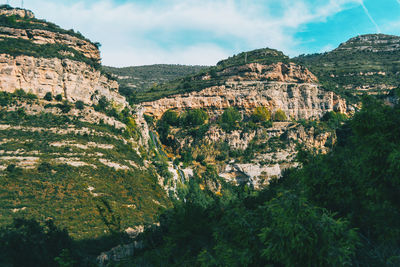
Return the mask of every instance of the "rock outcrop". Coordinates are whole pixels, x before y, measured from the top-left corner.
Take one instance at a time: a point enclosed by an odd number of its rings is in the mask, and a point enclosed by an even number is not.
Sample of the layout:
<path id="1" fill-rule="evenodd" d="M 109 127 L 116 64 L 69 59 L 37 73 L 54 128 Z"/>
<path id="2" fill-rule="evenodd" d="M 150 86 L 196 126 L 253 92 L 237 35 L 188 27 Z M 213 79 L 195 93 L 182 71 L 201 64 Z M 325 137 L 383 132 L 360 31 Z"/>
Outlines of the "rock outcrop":
<path id="1" fill-rule="evenodd" d="M 33 18 L 35 17 L 33 12 L 32 11 L 18 8 L 2 8 L 4 9 L 0 9 L 0 16 L 4 16 L 2 15 L 9 16 L 18 16 L 22 18 Z"/>
<path id="2" fill-rule="evenodd" d="M 288 64 L 278 63 L 270 65 L 262 65 L 254 63 L 244 65 L 223 70 L 219 75 L 226 77 L 223 85 L 209 87 L 197 92 L 174 95 L 161 99 L 155 101 L 142 103 L 147 113 L 159 118 L 167 109 L 183 110 L 189 108 L 203 108 L 215 113 L 220 113 L 225 109 L 232 106 L 244 111 L 248 113 L 252 112 L 255 107 L 264 106 L 273 111 L 280 109 L 284 111 L 288 117 L 292 117 L 296 119 L 302 118 L 307 119 L 320 117 L 326 112 L 334 110 L 341 112 L 346 112 L 347 106 L 344 100 L 340 98 L 332 92 L 325 91 L 318 83 L 317 78 L 305 68 L 292 63 Z M 209 79 L 205 75 L 203 79 Z"/>
<path id="3" fill-rule="evenodd" d="M 67 59 L 49 58 L 37 58 L 29 56 L 19 56 L 15 57 L 7 54 L 0 54 L 0 91 L 13 92 L 17 89 L 21 89 L 36 94 L 42 98 L 47 92 L 51 92 L 53 95 L 62 94 L 64 98 L 72 102 L 80 100 L 89 105 L 96 103 L 99 98 L 105 96 L 109 101 L 123 107 L 127 104 L 124 97 L 118 93 L 118 85 L 116 81 L 109 80 L 98 71 L 84 63 Z"/>
<path id="4" fill-rule="evenodd" d="M 45 21 L 36 19 L 31 11 L 20 9 L 14 9 L 8 6 L 3 6 L 0 10 L 0 16 L 16 16 L 15 21 L 10 19 L 10 23 L 3 22 L 0 27 L 0 42 L 11 38 L 21 42 L 21 46 L 27 49 L 19 49 L 17 54 L 13 50 L 0 52 L 0 91 L 13 92 L 18 89 L 35 94 L 41 99 L 49 91 L 53 96 L 60 94 L 67 100 L 72 102 L 81 101 L 89 105 L 96 104 L 100 98 L 104 97 L 118 109 L 128 105 L 124 97 L 118 93 L 118 83 L 106 77 L 93 65 L 100 64 L 100 53 L 97 46 L 79 34 L 64 30 L 55 25 Z M 37 56 L 37 52 L 30 54 L 29 42 L 33 45 L 57 44 L 66 46 L 67 51 L 55 45 L 56 53 L 48 53 L 45 57 Z"/>
<path id="5" fill-rule="evenodd" d="M 29 20 L 29 23 L 33 26 L 28 28 L 24 27 L 18 27 L 18 24 L 7 26 L 4 25 L 0 26 L 0 38 L 15 38 L 28 40 L 36 44 L 60 44 L 65 45 L 81 53 L 86 57 L 98 63 L 101 61 L 100 53 L 96 45 L 84 38 L 79 38 L 73 34 L 64 33 L 64 30 L 58 31 L 57 26 L 53 25 L 49 25 L 49 23 L 40 20 L 36 20 L 33 12 L 28 10 L 16 8 L 0 8 L 0 16 L 15 16 Z M 38 25 L 37 29 L 35 29 L 35 25 Z"/>

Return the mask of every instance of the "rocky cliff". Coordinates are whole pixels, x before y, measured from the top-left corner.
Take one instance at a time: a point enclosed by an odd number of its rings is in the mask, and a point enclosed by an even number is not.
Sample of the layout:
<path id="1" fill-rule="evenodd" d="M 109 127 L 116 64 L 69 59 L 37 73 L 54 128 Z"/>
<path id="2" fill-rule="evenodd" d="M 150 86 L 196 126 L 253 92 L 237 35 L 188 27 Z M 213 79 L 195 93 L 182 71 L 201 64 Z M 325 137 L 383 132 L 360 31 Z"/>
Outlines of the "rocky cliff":
<path id="1" fill-rule="evenodd" d="M 105 97 L 110 102 L 119 107 L 125 107 L 127 103 L 124 97 L 118 94 L 118 83 L 106 77 L 99 69 L 100 53 L 96 45 L 72 30 L 66 31 L 51 23 L 36 19 L 33 13 L 24 9 L 1 8 L 0 39 L 0 45 L 4 42 L 5 49 L 0 54 L 0 91 L 13 92 L 17 89 L 22 89 L 27 92 L 33 93 L 42 98 L 48 91 L 54 95 L 62 94 L 64 99 L 73 102 L 80 100 L 89 105 L 96 104 L 101 97 Z M 14 45 L 14 49 L 9 48 Z"/>
<path id="2" fill-rule="evenodd" d="M 125 98 L 118 94 L 118 82 L 109 80 L 97 70 L 96 70 L 84 63 L 68 59 L 48 58 L 37 58 L 29 56 L 11 56 L 7 54 L 0 54 L 0 91 L 13 92 L 17 89 L 23 89 L 28 92 L 34 93 L 41 98 L 49 91 L 54 95 L 61 94 L 66 99 L 72 102 L 80 100 L 89 105 L 96 103 L 102 96 L 106 97 L 109 101 L 124 106 L 126 105 Z"/>
<path id="3" fill-rule="evenodd" d="M 321 54 L 303 55 L 293 59 L 297 63 L 307 66 L 319 79 L 324 85 L 342 95 L 353 96 L 354 102 L 359 101 L 358 95 L 366 93 L 372 95 L 387 95 L 392 89 L 397 88 L 399 84 L 398 79 L 400 72 L 400 64 L 398 60 L 400 53 L 400 36 L 380 34 L 369 34 L 355 37 L 348 40 L 332 51 Z"/>
<path id="4" fill-rule="evenodd" d="M 296 119 L 303 118 L 307 119 L 312 117 L 316 118 L 322 116 L 325 112 L 334 110 L 341 112 L 346 112 L 347 107 L 345 102 L 332 92 L 328 92 L 321 88 L 316 77 L 304 67 L 294 64 L 276 63 L 269 65 L 264 65 L 256 63 L 245 64 L 245 65 L 230 67 L 222 70 L 217 75 L 225 80 L 224 84 L 210 87 L 197 91 L 181 94 L 174 95 L 154 101 L 142 103 L 147 113 L 159 118 L 167 109 L 183 110 L 189 108 L 203 108 L 212 113 L 220 113 L 225 109 L 232 106 L 249 113 L 256 107 L 260 106 L 264 106 L 273 111 L 280 109 L 284 111 L 288 117 L 292 117 Z M 202 78 L 205 81 L 211 78 L 209 74 L 204 74 Z"/>

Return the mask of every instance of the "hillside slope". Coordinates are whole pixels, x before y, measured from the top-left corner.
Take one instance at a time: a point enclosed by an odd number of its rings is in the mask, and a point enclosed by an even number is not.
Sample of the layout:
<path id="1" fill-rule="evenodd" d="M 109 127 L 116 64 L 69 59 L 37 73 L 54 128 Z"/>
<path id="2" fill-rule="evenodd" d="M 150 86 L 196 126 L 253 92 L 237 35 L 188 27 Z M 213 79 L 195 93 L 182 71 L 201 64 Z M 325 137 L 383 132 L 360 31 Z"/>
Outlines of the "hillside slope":
<path id="1" fill-rule="evenodd" d="M 0 73 L 0 225 L 9 224 L 15 217 L 33 218 L 44 221 L 50 218 L 69 231 L 74 238 L 79 239 L 98 237 L 109 234 L 111 230 L 107 224 L 107 215 L 120 219 L 113 222 L 119 231 L 148 223 L 153 223 L 160 209 L 167 207 L 170 202 L 160 183 L 160 177 L 153 166 L 148 161 L 146 131 L 142 131 L 140 120 L 129 106 L 124 97 L 119 94 L 117 82 L 111 80 L 101 72 L 99 52 L 97 46 L 74 31 L 66 31 L 51 23 L 36 19 L 31 11 L 2 6 L 0 13 Z"/>
<path id="2" fill-rule="evenodd" d="M 103 69 L 117 79 L 120 86 L 120 92 L 130 100 L 133 102 L 138 102 L 135 96 L 137 92 L 143 93 L 151 90 L 154 86 L 196 73 L 207 67 L 205 66 L 193 66 L 179 65 L 157 64 L 155 65 L 151 65 L 119 68 L 113 67 L 103 67 Z"/>
<path id="3" fill-rule="evenodd" d="M 399 87 L 399 81 L 398 76 L 400 72 L 400 37 L 398 36 L 379 34 L 371 34 L 354 37 L 343 43 L 337 48 L 332 51 L 321 54 L 303 55 L 293 59 L 294 62 L 308 67 L 326 87 L 342 94 L 353 95 L 358 95 L 364 93 L 376 95 L 387 94 L 393 89 Z"/>

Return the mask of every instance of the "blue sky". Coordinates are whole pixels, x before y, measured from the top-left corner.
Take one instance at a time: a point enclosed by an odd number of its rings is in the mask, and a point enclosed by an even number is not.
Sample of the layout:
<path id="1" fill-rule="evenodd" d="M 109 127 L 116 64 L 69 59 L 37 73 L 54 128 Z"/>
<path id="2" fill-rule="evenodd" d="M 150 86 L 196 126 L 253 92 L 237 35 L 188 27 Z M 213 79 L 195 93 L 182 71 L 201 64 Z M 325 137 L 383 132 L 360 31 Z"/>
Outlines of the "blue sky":
<path id="1" fill-rule="evenodd" d="M 346 40 L 359 34 L 380 33 L 400 35 L 400 0 L 299 0 L 293 1 L 283 0 L 98 0 L 24 0 L 25 7 L 35 12 L 36 16 L 54 22 L 64 28 L 78 30 L 91 40 L 100 42 L 103 64 L 114 66 L 124 66 L 143 65 L 161 63 L 199 65 L 215 65 L 219 60 L 240 52 L 265 47 L 275 48 L 291 56 L 307 53 L 321 52 L 333 49 Z M 21 0 L 10 0 L 11 5 L 19 7 Z"/>

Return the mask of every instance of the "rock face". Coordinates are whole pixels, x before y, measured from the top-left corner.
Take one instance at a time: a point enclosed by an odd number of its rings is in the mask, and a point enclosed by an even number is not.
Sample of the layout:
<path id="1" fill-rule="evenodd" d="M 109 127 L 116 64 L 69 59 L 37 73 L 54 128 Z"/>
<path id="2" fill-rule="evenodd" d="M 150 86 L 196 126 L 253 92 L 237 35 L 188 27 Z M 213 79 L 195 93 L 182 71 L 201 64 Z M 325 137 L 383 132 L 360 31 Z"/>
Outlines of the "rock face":
<path id="1" fill-rule="evenodd" d="M 36 94 L 42 98 L 48 91 L 54 95 L 61 94 L 70 101 L 74 102 L 80 100 L 89 105 L 96 103 L 99 98 L 104 96 L 110 101 L 122 106 L 127 104 L 124 97 L 118 94 L 118 86 L 117 82 L 109 80 L 98 71 L 84 63 L 67 59 L 63 59 L 53 58 L 49 59 L 45 58 L 37 58 L 29 56 L 20 56 L 14 57 L 7 54 L 0 54 L 0 91 L 14 92 L 18 88 Z"/>
<path id="2" fill-rule="evenodd" d="M 333 51 L 350 50 L 366 51 L 371 52 L 389 52 L 396 51 L 400 50 L 400 38 L 399 36 L 380 34 L 366 34 L 368 35 L 363 35 L 352 38 L 347 41 L 348 42 L 343 43 L 336 49 Z"/>
<path id="3" fill-rule="evenodd" d="M 74 49 L 82 54 L 86 57 L 100 64 L 101 59 L 99 51 L 95 44 L 85 39 L 79 38 L 70 34 L 57 32 L 57 30 L 52 31 L 43 29 L 43 26 L 48 26 L 48 22 L 35 20 L 34 12 L 28 10 L 15 8 L 4 9 L 0 9 L 0 16 L 17 16 L 24 18 L 33 19 L 29 22 L 33 25 L 38 25 L 38 29 L 30 28 L 29 29 L 23 28 L 19 28 L 12 26 L 9 27 L 5 26 L 0 26 L 0 38 L 15 38 L 28 40 L 36 44 L 62 44 Z"/>
<path id="4" fill-rule="evenodd" d="M 224 69 L 219 75 L 226 77 L 224 85 L 209 87 L 197 92 L 192 92 L 184 94 L 174 95 L 155 101 L 142 103 L 147 113 L 159 118 L 166 110 L 170 109 L 181 110 L 189 108 L 203 108 L 215 113 L 220 113 L 225 109 L 232 106 L 242 110 L 248 113 L 252 112 L 255 107 L 264 106 L 273 111 L 280 109 L 284 111 L 288 117 L 292 117 L 296 119 L 303 118 L 307 119 L 322 116 L 325 112 L 334 110 L 342 112 L 346 112 L 347 107 L 345 102 L 332 92 L 328 92 L 324 90 L 318 85 L 316 77 L 305 68 L 292 63 L 288 64 L 278 63 L 270 65 L 262 65 L 255 63 Z M 210 77 L 204 76 L 203 79 L 207 79 Z"/>
<path id="5" fill-rule="evenodd" d="M 42 98 L 46 93 L 50 92 L 53 96 L 60 94 L 70 102 L 81 101 L 89 105 L 96 104 L 101 97 L 105 97 L 109 101 L 118 109 L 127 106 L 125 98 L 118 93 L 118 83 L 109 79 L 93 67 L 79 60 L 74 60 L 75 53 L 79 53 L 79 58 L 86 57 L 89 61 L 87 62 L 100 63 L 100 52 L 95 44 L 73 32 L 64 30 L 53 24 L 41 20 L 35 19 L 34 14 L 30 11 L 22 9 L 16 9 L 6 6 L 0 9 L 0 15 L 7 16 L 16 16 L 15 23 L 3 24 L 0 27 L 0 43 L 5 38 L 10 38 L 27 41 L 37 45 L 52 44 L 58 44 L 67 46 L 73 50 L 65 51 L 61 49 L 57 50 L 61 58 L 46 58 L 29 56 L 29 54 L 23 55 L 11 55 L 4 52 L 0 54 L 0 91 L 13 92 L 17 89 L 22 89 L 27 92 L 33 93 Z M 23 26 L 29 23 L 29 27 Z"/>
<path id="6" fill-rule="evenodd" d="M 23 9 L 15 8 L 12 8 L 8 9 L 0 9 L 0 16 L 4 15 L 7 16 L 18 16 L 23 18 L 27 17 L 28 18 L 34 18 L 34 13 L 31 11 Z"/>
<path id="7" fill-rule="evenodd" d="M 37 29 L 19 29 L 7 27 L 0 27 L 0 38 L 16 38 L 20 39 L 29 40 L 36 44 L 62 44 L 74 49 L 82 54 L 86 57 L 93 60 L 98 63 L 101 61 L 99 52 L 96 46 L 90 42 L 70 35 L 61 33 L 53 32 L 45 30 Z"/>

